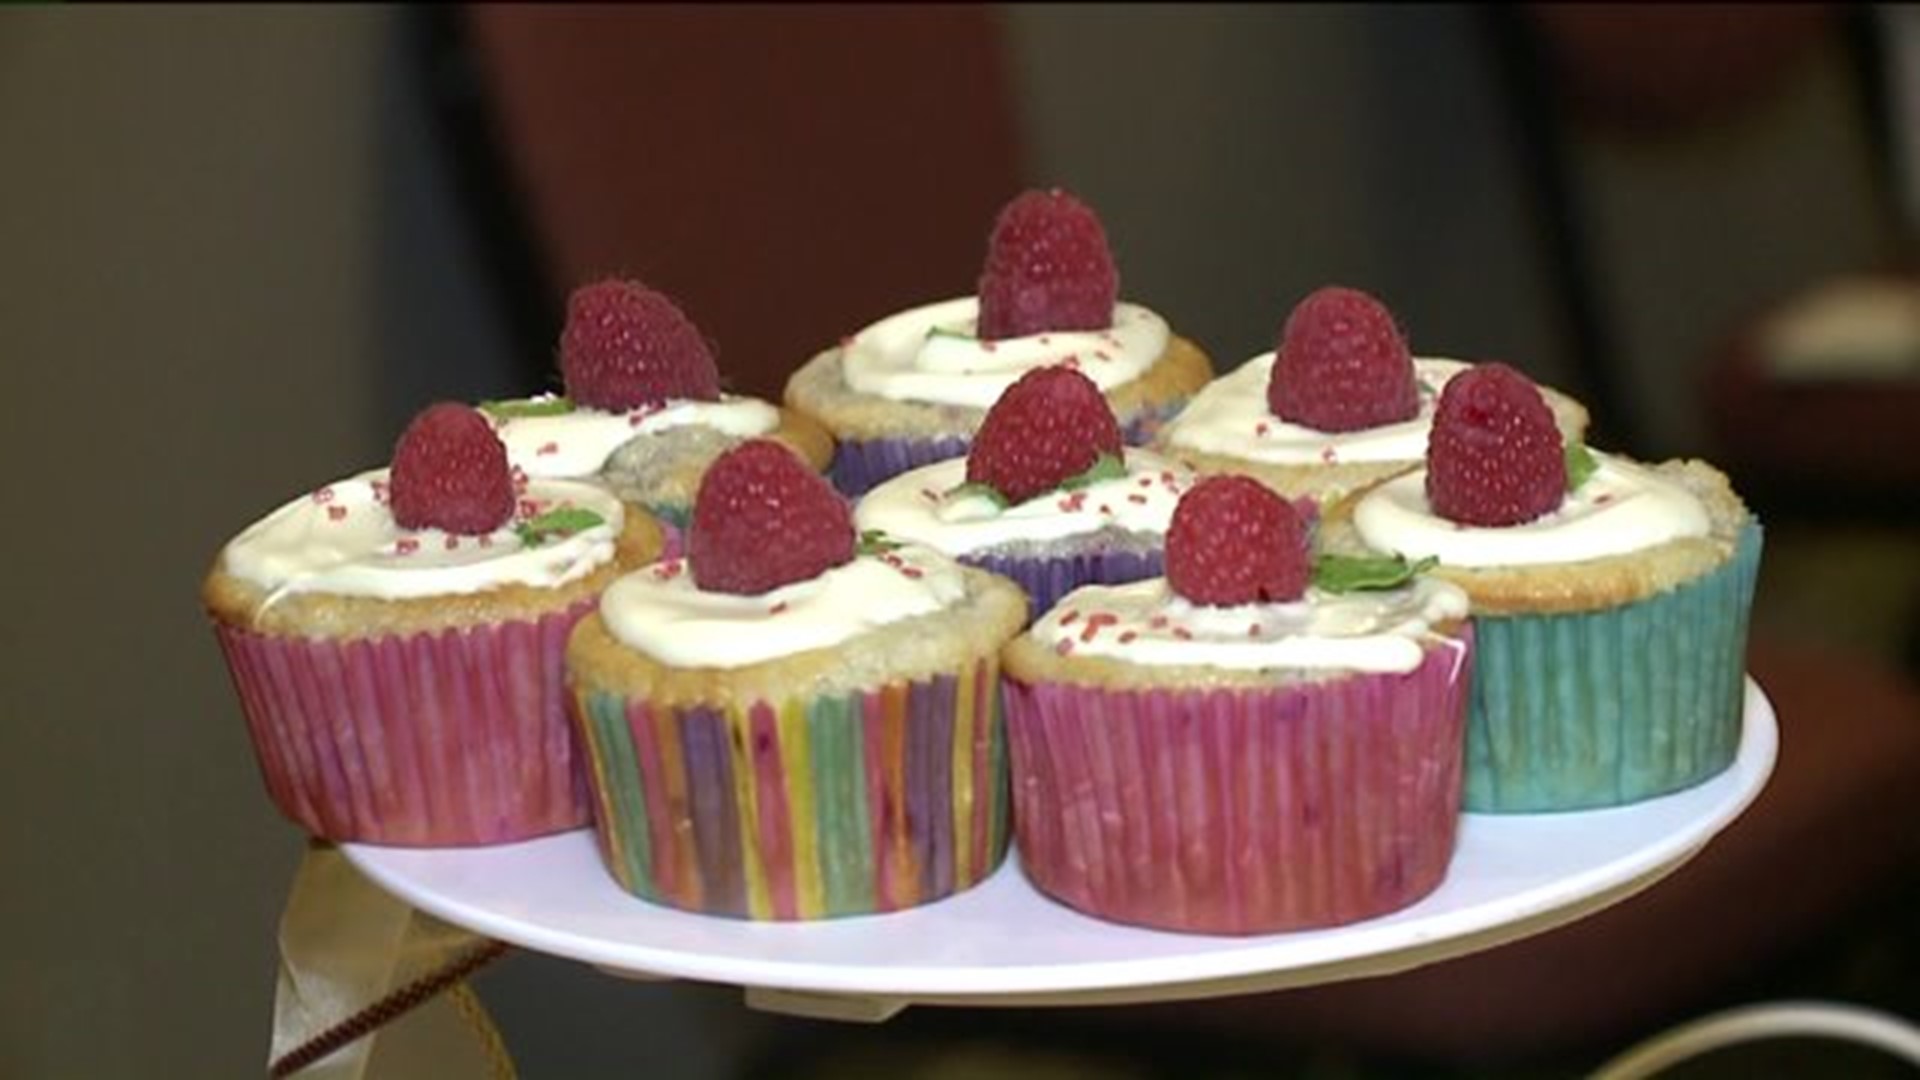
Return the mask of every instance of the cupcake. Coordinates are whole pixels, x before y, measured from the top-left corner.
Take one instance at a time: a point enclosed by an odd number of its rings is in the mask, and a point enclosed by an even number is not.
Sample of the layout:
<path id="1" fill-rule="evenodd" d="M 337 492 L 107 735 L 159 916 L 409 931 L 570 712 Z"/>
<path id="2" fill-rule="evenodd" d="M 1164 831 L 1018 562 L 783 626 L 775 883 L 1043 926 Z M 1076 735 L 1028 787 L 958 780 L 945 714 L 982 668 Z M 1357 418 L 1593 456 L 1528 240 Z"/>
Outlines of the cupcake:
<path id="1" fill-rule="evenodd" d="M 1481 812 L 1564 811 L 1625 805 L 1689 787 L 1725 769 L 1733 760 L 1741 736 L 1745 634 L 1761 549 L 1761 528 L 1718 470 L 1698 460 L 1647 465 L 1564 442 L 1543 396 L 1522 374 L 1491 363 L 1455 377 L 1441 395 L 1425 468 L 1381 483 L 1329 511 L 1327 539 L 1343 548 L 1438 559 L 1437 574 L 1461 586 L 1472 598 L 1479 656 L 1467 741 L 1466 807 Z"/>
<path id="2" fill-rule="evenodd" d="M 503 447 L 484 418 L 464 405 L 439 404 L 419 413 L 399 439 L 391 466 L 339 480 L 283 505 L 226 544 L 203 583 L 202 598 L 234 680 L 268 792 L 281 812 L 316 836 L 335 841 L 440 846 L 501 843 L 584 826 L 591 811 L 566 712 L 562 660 L 566 635 L 612 579 L 657 557 L 662 539 L 654 522 L 593 484 L 513 477 Z"/>
<path id="3" fill-rule="evenodd" d="M 1375 298 L 1358 290 L 1329 285 L 1310 294 L 1288 314 L 1276 350 L 1255 357 L 1209 384 L 1161 430 L 1153 445 L 1164 454 L 1187 462 L 1202 473 L 1230 472 L 1254 476 L 1283 495 L 1327 500 L 1421 465 L 1438 395 L 1451 378 L 1473 366 L 1453 359 L 1415 358 L 1390 312 Z M 1589 419 L 1583 406 L 1559 392 L 1544 390 L 1556 422 L 1571 439 L 1583 436 Z"/>
<path id="4" fill-rule="evenodd" d="M 606 280 L 576 289 L 570 296 L 558 354 L 564 394 L 482 403 L 514 462 L 530 476 L 594 480 L 676 528 L 683 527 L 702 473 L 721 452 L 749 438 L 768 437 L 784 443 L 817 469 L 825 469 L 832 455 L 832 438 L 808 417 L 754 398 L 721 393 L 716 364 L 706 338 L 671 299 L 636 281 Z"/>
<path id="5" fill-rule="evenodd" d="M 1430 893 L 1443 880 L 1454 850 L 1459 814 L 1462 733 L 1473 650 L 1465 593 L 1398 560 L 1309 560 L 1306 528 L 1291 505 L 1249 477 L 1203 479 L 1180 500 L 1168 535 L 1165 578 L 1076 590 L 1003 651 L 1020 866 L 1040 891 L 1087 914 L 1119 922 L 1182 932 L 1253 934 L 1338 926 L 1396 911 Z"/>
<path id="6" fill-rule="evenodd" d="M 621 577 L 573 632 L 566 654 L 575 718 L 589 757 L 599 851 L 616 882 L 643 899 L 695 912 L 763 920 L 800 920 L 891 911 L 931 902 L 977 883 L 998 866 L 1006 847 L 1005 745 L 1000 716 L 998 649 L 1026 620 L 1025 598 L 1013 584 L 920 546 L 858 543 L 846 502 L 787 448 L 754 439 L 721 455 L 700 485 L 688 533 L 688 553 Z"/>
<path id="7" fill-rule="evenodd" d="M 838 441 L 830 475 L 843 493 L 858 497 L 882 481 L 919 465 L 963 454 L 991 404 L 1020 376 L 1037 367 L 1064 364 L 1080 367 L 1103 392 L 1130 442 L 1140 444 L 1212 375 L 1209 360 L 1194 344 L 1174 334 L 1163 317 L 1141 305 L 1118 301 L 1118 279 L 1103 228 L 1094 213 L 1067 192 L 1033 190 L 1018 196 L 998 214 L 975 295 L 925 305 L 888 316 L 814 357 L 790 378 L 784 399 L 789 406 L 817 419 Z"/>
<path id="8" fill-rule="evenodd" d="M 1042 612 L 1070 590 L 1089 583 L 1120 583 L 1160 575 L 1165 532 L 1176 502 L 1193 478 L 1189 470 L 1148 451 L 1124 446 L 1119 425 L 1096 386 L 1079 370 L 1058 366 L 1036 369 L 1017 380 L 990 409 L 966 456 L 919 467 L 883 482 L 859 500 L 854 517 L 860 532 L 921 544 L 1015 580 L 1028 592 L 1032 612 Z"/>

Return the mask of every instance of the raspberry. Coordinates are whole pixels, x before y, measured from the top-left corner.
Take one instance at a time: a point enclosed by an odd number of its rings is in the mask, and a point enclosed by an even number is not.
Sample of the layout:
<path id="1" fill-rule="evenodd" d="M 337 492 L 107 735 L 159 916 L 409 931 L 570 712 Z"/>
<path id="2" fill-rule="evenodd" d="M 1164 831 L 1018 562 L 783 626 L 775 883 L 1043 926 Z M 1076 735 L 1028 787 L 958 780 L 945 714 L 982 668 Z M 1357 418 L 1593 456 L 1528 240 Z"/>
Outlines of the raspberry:
<path id="1" fill-rule="evenodd" d="M 1092 468 L 1102 454 L 1122 456 L 1122 438 L 1115 416 L 1095 384 L 1081 372 L 1061 365 L 1034 369 L 1009 386 L 990 409 L 970 445 L 966 469 L 966 481 L 988 485 L 1014 504 L 1058 488 L 1063 482 Z"/>
<path id="2" fill-rule="evenodd" d="M 1427 450 L 1426 494 L 1433 509 L 1441 516 L 1455 522 L 1479 526 L 1506 526 L 1530 521 L 1560 506 L 1567 482 L 1562 436 L 1541 393 L 1527 377 L 1503 363 L 1481 363 L 1449 379 L 1440 396 Z"/>
<path id="3" fill-rule="evenodd" d="M 978 336 L 990 340 L 1023 336 L 1049 331 L 1097 330 L 1111 327 L 1118 290 L 1117 274 L 1102 224 L 1093 211 L 1067 192 L 1028 190 L 1006 205 L 999 214 L 990 237 L 985 264 L 977 286 L 979 305 Z"/>
<path id="4" fill-rule="evenodd" d="M 718 400 L 719 378 L 710 348 L 699 331 L 671 299 L 637 282 L 610 279 L 576 289 L 569 297 L 567 319 L 560 341 L 560 366 L 567 395 L 577 403 L 617 413 L 671 399 Z"/>
<path id="5" fill-rule="evenodd" d="M 1313 292 L 1291 310 L 1282 331 L 1267 391 L 1270 410 L 1281 419 L 1323 431 L 1345 432 L 1413 419 L 1419 410 L 1417 382 L 1408 345 L 1387 309 L 1377 299 L 1359 290 L 1329 285 Z"/>
<path id="6" fill-rule="evenodd" d="M 393 453 L 389 481 L 390 510 L 397 524 L 406 529 L 435 528 L 460 535 L 484 535 L 499 529 L 512 517 L 517 499 L 505 447 L 484 415 L 461 403 L 437 403 L 416 414 L 400 437 Z"/>
<path id="7" fill-rule="evenodd" d="M 787 584 L 809 579 L 853 559 L 856 537 L 848 505 L 823 478 L 783 444 L 762 438 L 743 442 L 718 457 L 703 477 L 694 505 L 688 540 L 688 554 L 695 583 L 703 590 L 756 596 Z"/>
<path id="8" fill-rule="evenodd" d="M 1251 478 L 1236 474 L 1204 478 L 1181 497 L 1174 511 L 1165 542 L 1166 579 L 1175 593 L 1197 604 L 1223 606 L 1297 600 L 1303 595 L 1311 575 L 1306 526 L 1293 504 Z"/>

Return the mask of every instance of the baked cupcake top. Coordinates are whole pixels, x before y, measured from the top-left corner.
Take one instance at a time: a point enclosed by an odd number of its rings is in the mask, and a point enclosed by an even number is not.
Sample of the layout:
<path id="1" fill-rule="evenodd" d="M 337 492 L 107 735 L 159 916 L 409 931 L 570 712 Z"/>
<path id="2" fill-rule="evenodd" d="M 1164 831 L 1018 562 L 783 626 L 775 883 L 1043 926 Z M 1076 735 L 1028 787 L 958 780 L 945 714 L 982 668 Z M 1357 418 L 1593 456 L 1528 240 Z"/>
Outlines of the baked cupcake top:
<path id="1" fill-rule="evenodd" d="M 954 556 L 1011 549 L 1103 534 L 1150 535 L 1164 534 L 1179 496 L 1193 480 L 1190 470 L 1149 452 L 1125 447 L 1113 412 L 1084 369 L 1059 366 L 1037 369 L 1021 377 L 994 404 L 965 455 L 906 472 L 870 491 L 855 509 L 859 529 L 927 545 Z"/>
<path id="2" fill-rule="evenodd" d="M 1308 528 L 1292 505 L 1247 476 L 1219 476 L 1200 480 L 1181 500 L 1167 538 L 1167 576 L 1119 586 L 1088 586 L 1075 591 L 1038 619 L 1007 653 L 1008 669 L 1021 679 L 1060 679 L 1114 686 L 1228 686 L 1323 680 L 1345 673 L 1405 673 L 1418 667 L 1436 642 L 1453 642 L 1452 632 L 1468 614 L 1467 594 L 1454 585 L 1419 573 L 1427 567 L 1395 559 L 1312 558 Z"/>
<path id="3" fill-rule="evenodd" d="M 1437 558 L 1441 574 L 1467 587 L 1481 613 L 1576 610 L 1627 602 L 1679 584 L 1726 559 L 1748 514 L 1722 474 L 1701 462 L 1673 462 L 1649 466 L 1564 441 L 1540 392 L 1525 376 L 1504 365 L 1487 364 L 1456 377 L 1443 392 L 1424 467 L 1383 482 L 1331 510 L 1330 541 L 1413 558 Z"/>
<path id="4" fill-rule="evenodd" d="M 712 352 L 704 336 L 671 299 L 637 281 L 610 279 L 580 287 L 571 294 L 558 352 L 565 393 L 481 404 L 515 464 L 534 477 L 584 478 L 603 472 L 614 453 L 635 439 L 698 426 L 738 440 L 766 434 L 781 425 L 780 409 L 770 403 L 750 397 L 722 394 Z"/>
<path id="5" fill-rule="evenodd" d="M 1329 285 L 1310 294 L 1291 311 L 1274 350 L 1255 356 L 1202 389 L 1162 431 L 1159 442 L 1171 452 L 1190 451 L 1276 466 L 1324 466 L 1417 462 L 1423 457 L 1438 397 L 1450 379 L 1474 365 L 1456 359 L 1412 357 L 1402 331 L 1381 301 L 1359 290 Z M 1586 410 L 1564 395 L 1550 394 L 1557 422 L 1576 435 L 1585 430 Z"/>
<path id="6" fill-rule="evenodd" d="M 503 618 L 543 604 L 542 595 L 572 596 L 625 555 L 654 554 L 659 535 L 601 487 L 581 482 L 532 478 L 509 466 L 504 448 L 480 414 L 464 405 L 441 403 L 418 413 L 399 440 L 391 467 L 364 471 L 289 501 L 233 538 L 221 551 L 207 587 L 207 601 L 218 614 L 265 629 L 350 632 L 465 624 L 492 603 Z"/>
<path id="7" fill-rule="evenodd" d="M 589 683 L 665 701 L 763 700 L 840 686 L 857 687 L 954 668 L 972 651 L 991 650 L 1025 620 L 1025 600 L 1016 587 L 922 546 L 857 540 L 846 503 L 790 450 L 769 440 L 751 440 L 719 456 L 700 486 L 689 528 L 687 557 L 656 563 L 616 580 L 602 596 L 597 618 L 587 620 L 569 645 Z"/>

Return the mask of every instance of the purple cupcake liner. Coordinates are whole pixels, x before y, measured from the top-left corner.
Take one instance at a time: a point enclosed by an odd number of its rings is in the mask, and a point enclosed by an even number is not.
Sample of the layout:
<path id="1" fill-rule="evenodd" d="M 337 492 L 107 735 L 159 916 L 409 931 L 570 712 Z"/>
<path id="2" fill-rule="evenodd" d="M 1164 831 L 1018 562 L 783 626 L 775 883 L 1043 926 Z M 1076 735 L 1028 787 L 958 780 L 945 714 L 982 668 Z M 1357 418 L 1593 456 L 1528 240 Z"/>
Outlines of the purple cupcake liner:
<path id="1" fill-rule="evenodd" d="M 892 477 L 919 467 L 967 453 L 972 438 L 964 436 L 947 436 L 936 439 L 913 439 L 889 438 L 862 440 L 844 439 L 838 442 L 827 474 L 840 493 L 856 499 Z M 1144 446 L 1161 426 L 1186 403 L 1182 400 L 1159 408 L 1143 410 L 1122 425 L 1122 437 L 1128 445 Z"/>
<path id="2" fill-rule="evenodd" d="M 1029 621 L 1039 617 L 1075 589 L 1090 584 L 1118 585 L 1160 576 L 1163 571 L 1162 551 L 1151 552 L 1093 551 L 1058 557 L 961 556 L 959 561 L 1010 579 L 1023 588 L 1030 598 Z"/>

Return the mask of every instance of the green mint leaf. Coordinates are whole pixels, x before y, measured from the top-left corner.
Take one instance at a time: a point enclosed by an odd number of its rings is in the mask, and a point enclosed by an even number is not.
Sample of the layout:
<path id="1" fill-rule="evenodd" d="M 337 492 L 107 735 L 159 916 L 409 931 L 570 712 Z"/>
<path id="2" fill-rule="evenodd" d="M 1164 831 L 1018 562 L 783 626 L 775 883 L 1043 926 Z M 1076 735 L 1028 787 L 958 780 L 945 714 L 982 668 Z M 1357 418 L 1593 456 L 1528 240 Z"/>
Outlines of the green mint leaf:
<path id="1" fill-rule="evenodd" d="M 1005 509 L 1010 505 L 1009 500 L 996 489 L 983 482 L 966 482 L 949 489 L 943 493 L 942 500 L 949 500 L 977 496 L 985 497 L 992 501 L 998 509 Z"/>
<path id="2" fill-rule="evenodd" d="M 1567 477 L 1567 492 L 1577 491 L 1597 470 L 1599 465 L 1597 460 L 1581 441 L 1571 441 L 1565 444 L 1564 452 Z"/>
<path id="3" fill-rule="evenodd" d="M 861 555 L 877 555 L 894 550 L 902 546 L 901 542 L 891 540 L 883 530 L 863 530 L 859 535 L 857 543 L 857 553 Z"/>
<path id="4" fill-rule="evenodd" d="M 1436 388 L 1425 379 L 1416 379 L 1419 394 L 1423 397 L 1432 397 L 1436 396 L 1437 392 Z"/>
<path id="5" fill-rule="evenodd" d="M 975 336 L 942 327 L 936 325 L 929 328 L 926 333 L 926 339 L 947 338 L 969 341 L 977 341 Z"/>
<path id="6" fill-rule="evenodd" d="M 480 410 L 497 419 L 563 415 L 573 411 L 574 407 L 569 398 L 563 397 L 493 400 L 483 401 L 477 406 Z"/>
<path id="7" fill-rule="evenodd" d="M 1334 593 L 1397 588 L 1439 563 L 1431 556 L 1410 564 L 1404 556 L 1378 557 L 1360 557 L 1329 554 L 1321 554 L 1314 559 L 1313 584 L 1323 591 Z"/>
<path id="8" fill-rule="evenodd" d="M 1128 474 L 1121 456 L 1102 453 L 1093 465 L 1083 472 L 1064 481 L 1060 486 L 1062 490 L 1072 490 L 1091 486 L 1100 482 L 1123 478 Z"/>
<path id="9" fill-rule="evenodd" d="M 594 511 L 582 508 L 569 507 L 549 511 L 514 525 L 514 530 L 524 544 L 529 547 L 540 546 L 548 540 L 568 535 L 606 523 L 605 519 Z"/>

